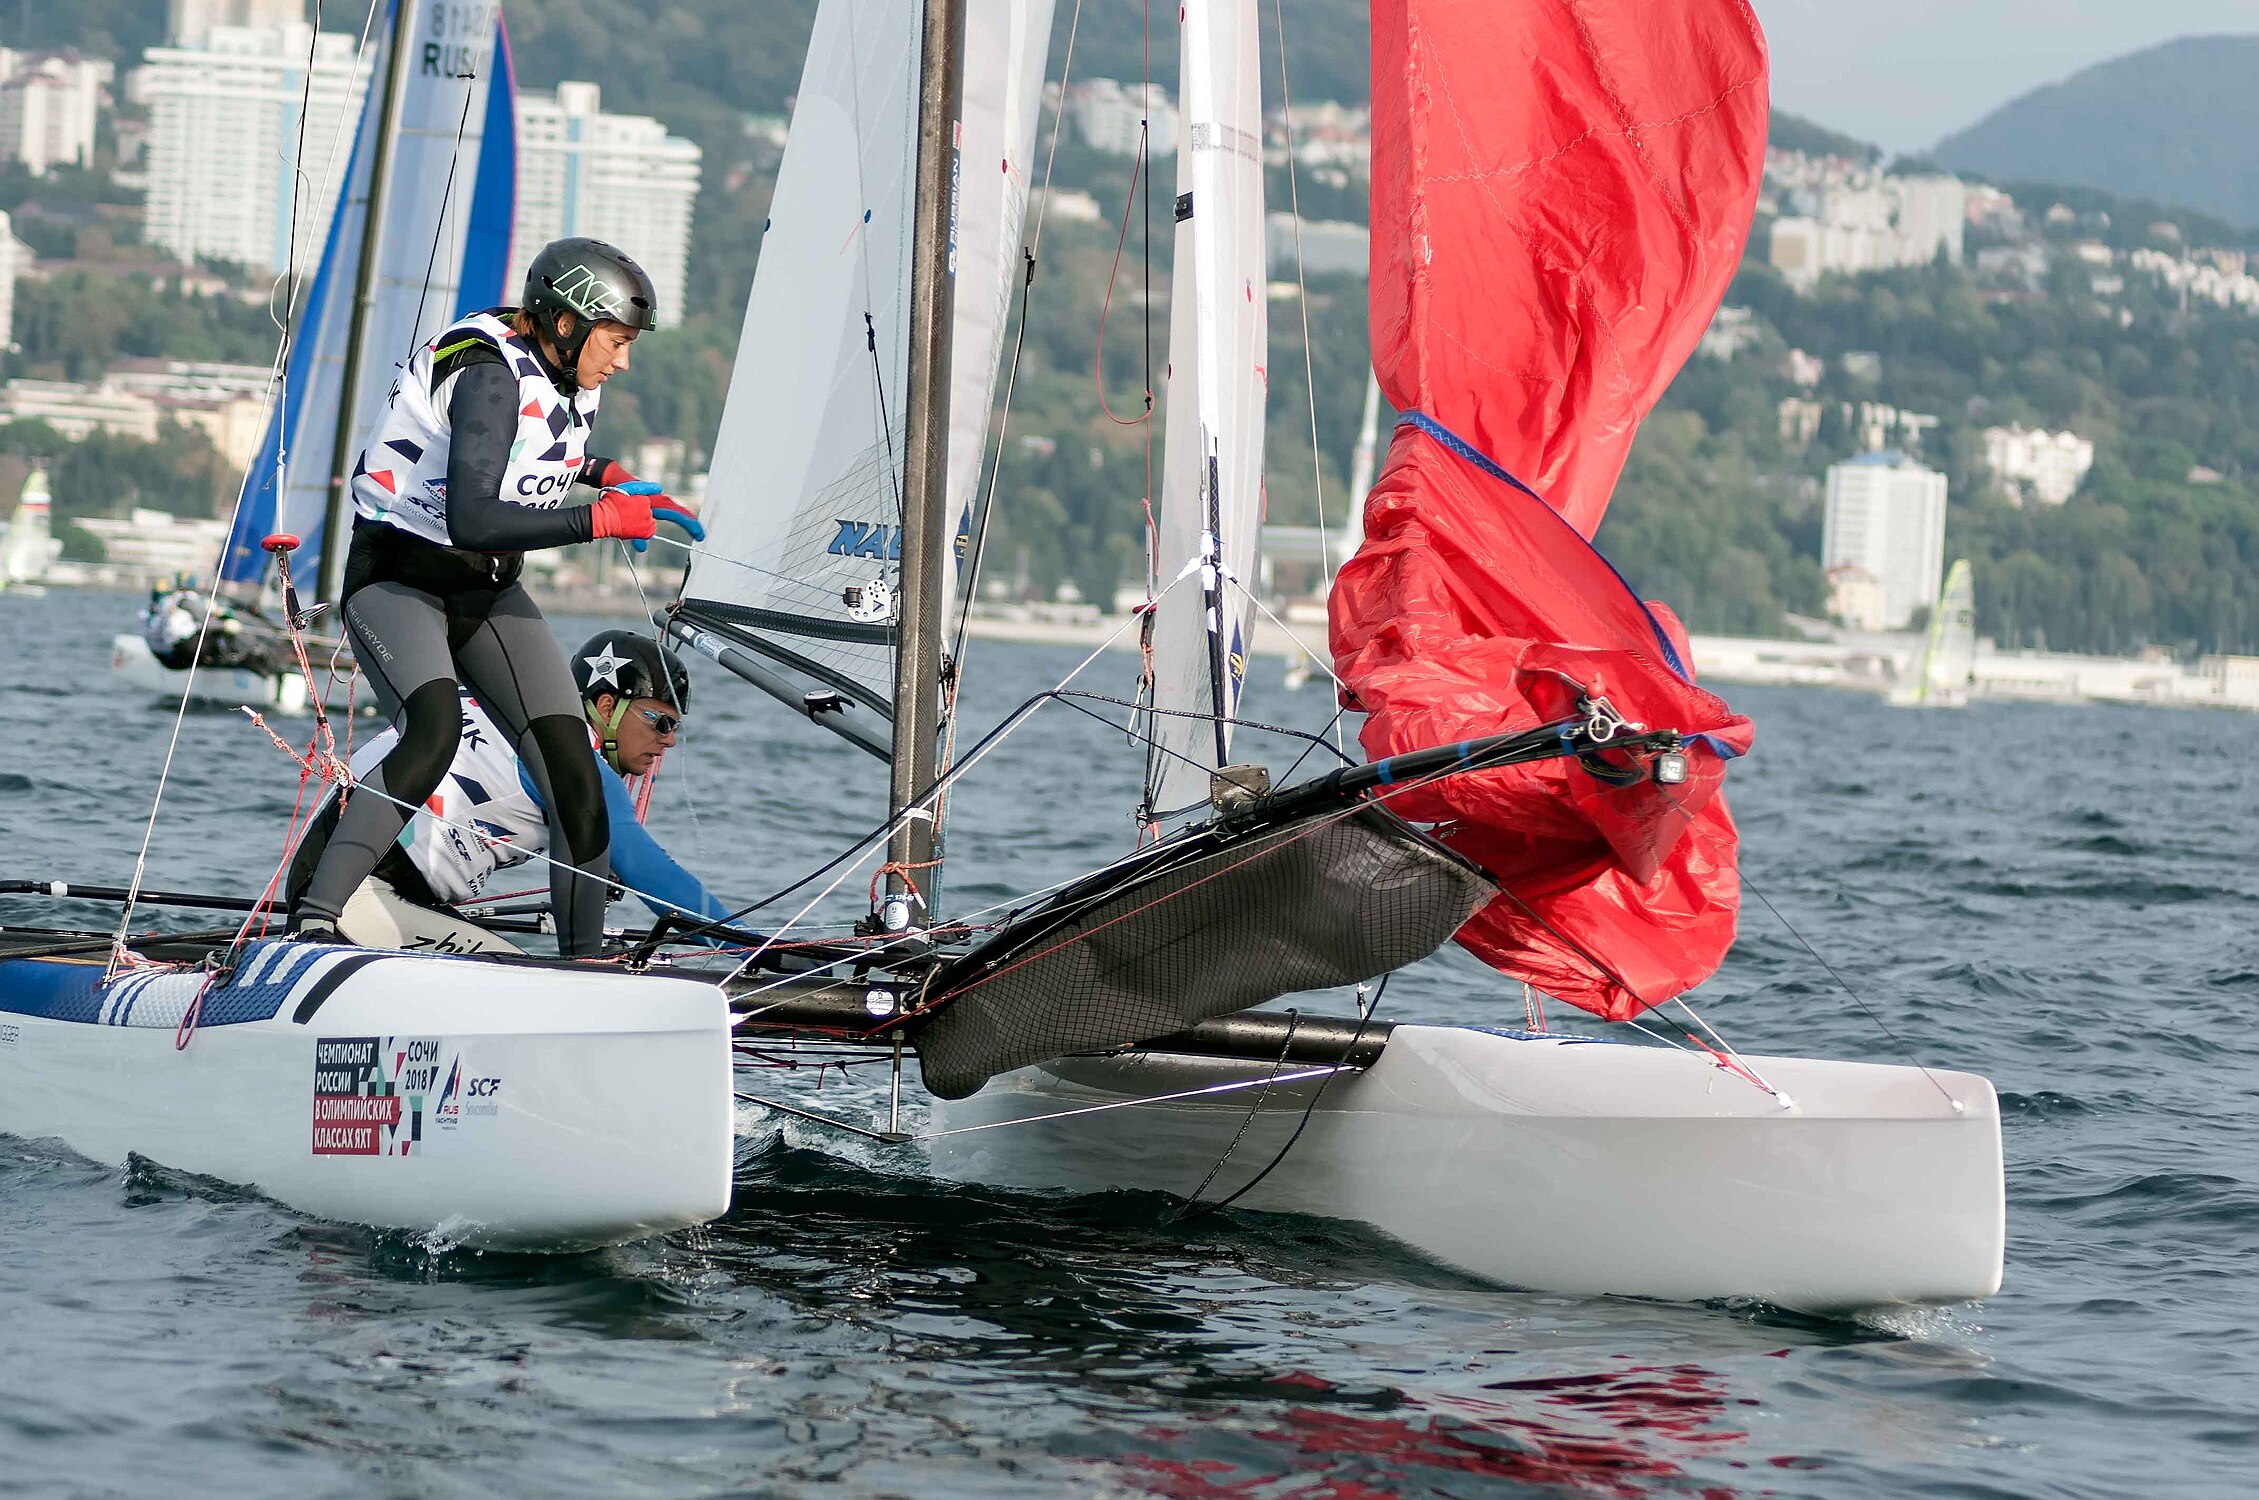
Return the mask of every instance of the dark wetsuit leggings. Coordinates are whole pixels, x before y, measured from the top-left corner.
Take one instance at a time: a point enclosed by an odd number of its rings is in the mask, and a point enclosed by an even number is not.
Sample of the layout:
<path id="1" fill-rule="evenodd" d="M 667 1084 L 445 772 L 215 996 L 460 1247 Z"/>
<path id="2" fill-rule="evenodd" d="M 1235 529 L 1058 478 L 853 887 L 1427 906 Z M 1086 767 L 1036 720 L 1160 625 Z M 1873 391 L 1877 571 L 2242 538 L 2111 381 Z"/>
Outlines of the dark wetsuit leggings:
<path id="1" fill-rule="evenodd" d="M 560 951 L 571 957 L 599 952 L 610 876 L 608 819 L 589 734 L 569 669 L 539 609 L 517 582 L 433 594 L 397 581 L 371 582 L 349 593 L 343 607 L 344 626 L 381 709 L 399 729 L 399 741 L 348 800 L 299 904 L 304 914 L 333 922 L 407 824 L 408 808 L 425 804 L 454 760 L 460 729 L 456 674 L 513 742 L 548 812 L 551 891 Z"/>

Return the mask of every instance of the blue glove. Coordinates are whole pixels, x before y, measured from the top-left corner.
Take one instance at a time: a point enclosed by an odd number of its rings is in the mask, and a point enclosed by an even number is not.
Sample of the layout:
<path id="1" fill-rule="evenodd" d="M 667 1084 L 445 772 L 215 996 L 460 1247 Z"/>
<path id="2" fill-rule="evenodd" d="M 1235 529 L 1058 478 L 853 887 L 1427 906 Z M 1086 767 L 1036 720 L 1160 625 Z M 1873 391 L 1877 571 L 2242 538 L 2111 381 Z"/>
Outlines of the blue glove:
<path id="1" fill-rule="evenodd" d="M 670 505 L 655 505 L 651 512 L 655 520 L 673 523 L 695 540 L 703 542 L 707 533 L 697 518 Z"/>

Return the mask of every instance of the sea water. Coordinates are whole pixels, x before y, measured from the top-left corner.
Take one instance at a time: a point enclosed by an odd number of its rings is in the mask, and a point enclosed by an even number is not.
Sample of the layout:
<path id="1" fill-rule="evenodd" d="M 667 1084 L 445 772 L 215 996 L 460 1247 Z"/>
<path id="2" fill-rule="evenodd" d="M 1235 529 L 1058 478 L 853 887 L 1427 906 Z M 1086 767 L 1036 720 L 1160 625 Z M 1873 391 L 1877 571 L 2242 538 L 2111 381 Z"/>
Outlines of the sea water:
<path id="1" fill-rule="evenodd" d="M 1972 1068 L 2001 1087 L 2010 1203 L 2006 1285 L 1986 1304 L 1823 1321 L 1761 1308 L 1532 1295 L 1474 1281 L 1339 1222 L 1229 1213 L 1173 1225 L 1169 1200 L 1127 1193 L 1061 1199 L 941 1185 L 907 1156 L 747 1112 L 731 1215 L 713 1226 L 595 1255 L 485 1256 L 308 1220 L 228 1185 L 92 1164 L 48 1143 L 0 1140 L 0 1493 L 458 1496 L 553 1494 L 1359 1496 L 1392 1495 L 2175 1496 L 2259 1491 L 2259 1043 L 2259 789 L 2247 716 L 1991 703 L 1924 713 L 1817 690 L 1728 690 L 1759 724 L 1757 749 L 1730 778 L 1748 878 L 1865 1000 L 1873 1020 L 1759 901 L 1747 902 L 1739 947 L 1697 1004 L 1741 1048 Z M 130 627 L 131 599 L 0 596 L 0 875 L 124 883 L 139 846 L 175 716 L 105 673 L 110 634 Z M 881 812 L 877 764 L 711 670 L 700 670 L 689 733 L 664 770 L 651 822 L 683 860 L 732 897 L 762 896 L 851 843 Z M 992 752 L 951 803 L 949 906 L 971 911 L 1082 870 L 1125 848 L 1141 758 L 1117 730 L 1056 704 Z M 298 774 L 239 712 L 189 712 L 150 850 L 153 887 L 252 891 L 274 870 Z M 1386 995 L 1396 1017 L 1520 1023 L 1520 989 L 1449 953 L 1403 973 Z M 966 740 L 1075 666 L 1082 652 L 974 644 L 966 667 Z M 1247 714 L 1315 729 L 1332 713 L 1322 686 L 1286 693 L 1277 662 L 1257 661 Z M 0 902 L 0 921 L 104 921 L 108 908 Z M 1135 656 L 1104 656 L 1080 681 L 1101 694 L 1130 689 Z M 829 1081 L 825 1098 L 846 1111 L 880 1104 L 879 1080 Z M 864 900 L 868 870 L 848 877 L 820 918 Z"/>

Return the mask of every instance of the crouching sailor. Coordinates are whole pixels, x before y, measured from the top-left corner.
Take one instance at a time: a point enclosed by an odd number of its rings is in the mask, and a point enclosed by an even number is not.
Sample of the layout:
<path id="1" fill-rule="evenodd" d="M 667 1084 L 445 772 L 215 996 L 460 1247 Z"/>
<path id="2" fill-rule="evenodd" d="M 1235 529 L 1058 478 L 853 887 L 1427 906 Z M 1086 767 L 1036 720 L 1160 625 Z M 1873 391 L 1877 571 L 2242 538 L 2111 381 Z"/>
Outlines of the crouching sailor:
<path id="1" fill-rule="evenodd" d="M 454 908 L 495 896 L 494 875 L 549 855 L 551 820 L 535 777 L 482 707 L 464 689 L 456 754 L 435 792 L 344 905 L 338 925 L 341 937 L 361 946 L 459 953 L 519 951 L 514 945 L 459 914 Z M 575 653 L 570 664 L 591 732 L 611 833 L 611 872 L 626 888 L 651 904 L 700 919 L 724 919 L 729 911 L 644 830 L 623 776 L 648 775 L 673 742 L 687 707 L 690 681 L 678 658 L 651 639 L 627 630 L 600 632 Z M 317 817 L 292 861 L 291 900 L 301 895 L 337 818 L 334 798 Z M 355 778 L 382 762 L 396 734 L 388 729 L 354 755 Z"/>

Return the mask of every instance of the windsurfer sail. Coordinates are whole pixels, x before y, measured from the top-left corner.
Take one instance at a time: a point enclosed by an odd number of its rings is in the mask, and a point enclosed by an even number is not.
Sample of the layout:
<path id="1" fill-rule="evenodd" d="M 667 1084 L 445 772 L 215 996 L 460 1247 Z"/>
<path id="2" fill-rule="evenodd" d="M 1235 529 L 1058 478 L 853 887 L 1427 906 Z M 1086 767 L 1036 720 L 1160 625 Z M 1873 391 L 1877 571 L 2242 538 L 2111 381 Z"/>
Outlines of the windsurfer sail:
<path id="1" fill-rule="evenodd" d="M 1731 946 L 1738 903 L 1734 827 L 1720 791 L 1726 761 L 1749 748 L 1750 723 L 1694 684 L 1687 638 L 1668 608 L 1640 600 L 1591 545 L 1638 423 L 1692 350 L 1740 260 L 1761 175 L 1767 117 L 1766 46 L 1745 0 L 1472 6 L 1437 0 L 1374 0 L 1371 322 L 1377 376 L 1400 421 L 1364 513 L 1365 539 L 1330 595 L 1332 647 L 1373 757 L 1558 718 L 1578 696 L 1605 697 L 1627 719 L 1690 736 L 1689 776 L 1678 786 L 1634 778 L 1615 786 L 1564 760 L 1446 780 L 1397 804 L 1406 816 L 1449 825 L 1445 840 L 1497 878 L 1502 893 L 1460 932 L 1460 941 L 1492 964 L 1602 1016 L 1627 1017 L 1701 982 Z M 1500 87 L 1514 72 L 1546 79 L 1544 88 Z"/>

